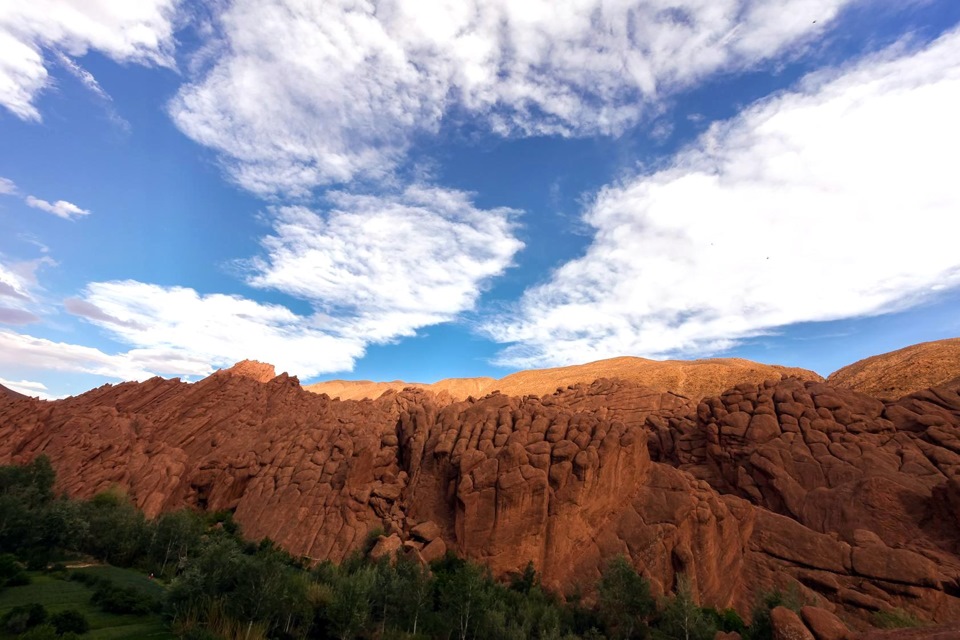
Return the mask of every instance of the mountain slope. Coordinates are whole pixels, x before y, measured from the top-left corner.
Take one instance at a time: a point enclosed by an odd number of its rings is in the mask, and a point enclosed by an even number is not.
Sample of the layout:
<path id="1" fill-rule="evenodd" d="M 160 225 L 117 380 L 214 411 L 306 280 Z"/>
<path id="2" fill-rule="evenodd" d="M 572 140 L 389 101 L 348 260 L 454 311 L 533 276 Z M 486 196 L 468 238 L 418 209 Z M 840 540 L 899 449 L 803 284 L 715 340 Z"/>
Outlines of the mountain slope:
<path id="1" fill-rule="evenodd" d="M 944 340 L 922 343 L 891 352 L 870 357 L 840 369 L 829 376 L 828 381 L 833 385 L 862 392 L 881 399 L 893 400 L 926 388 L 938 386 L 960 377 L 960 337 Z"/>

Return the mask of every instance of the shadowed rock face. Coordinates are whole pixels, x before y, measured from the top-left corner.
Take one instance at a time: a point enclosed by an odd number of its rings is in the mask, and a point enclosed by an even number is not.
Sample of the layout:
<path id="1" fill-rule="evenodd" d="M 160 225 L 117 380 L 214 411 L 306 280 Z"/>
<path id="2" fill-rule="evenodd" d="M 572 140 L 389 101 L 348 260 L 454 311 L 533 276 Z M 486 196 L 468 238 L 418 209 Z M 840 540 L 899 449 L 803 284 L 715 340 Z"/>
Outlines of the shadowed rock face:
<path id="1" fill-rule="evenodd" d="M 625 553 L 661 592 L 674 589 L 677 574 L 687 573 L 701 602 L 748 612 L 759 591 L 794 586 L 811 604 L 861 628 L 872 611 L 898 607 L 929 621 L 960 621 L 960 384 L 948 385 L 889 402 L 817 382 L 788 378 L 743 384 L 699 402 L 625 381 L 602 379 L 539 397 L 497 394 L 458 402 L 419 389 L 387 394 L 376 400 L 340 401 L 304 391 L 296 379 L 283 375 L 264 381 L 264 366 L 246 364 L 192 384 L 160 379 L 105 387 L 57 403 L 0 396 L 0 462 L 25 461 L 46 452 L 57 468 L 60 488 L 82 498 L 119 484 L 149 516 L 185 505 L 203 509 L 231 509 L 249 537 L 269 536 L 296 554 L 340 561 L 377 526 L 387 530 L 377 553 L 402 547 L 429 559 L 449 549 L 488 564 L 497 576 L 520 570 L 532 559 L 547 586 L 559 590 L 592 585 L 609 557 Z"/>

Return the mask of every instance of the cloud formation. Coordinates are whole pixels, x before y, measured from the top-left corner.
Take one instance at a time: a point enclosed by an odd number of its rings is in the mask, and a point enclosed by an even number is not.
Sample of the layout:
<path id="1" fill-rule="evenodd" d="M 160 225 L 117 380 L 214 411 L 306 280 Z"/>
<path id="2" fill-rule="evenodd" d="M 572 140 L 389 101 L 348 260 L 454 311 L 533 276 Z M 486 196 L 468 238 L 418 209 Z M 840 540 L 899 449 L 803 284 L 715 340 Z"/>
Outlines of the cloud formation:
<path id="1" fill-rule="evenodd" d="M 0 306 L 0 324 L 19 325 L 24 325 L 38 322 L 40 319 L 36 314 L 19 308 L 12 308 Z M 0 295 L 3 295 L 3 290 L 6 283 L 0 283 Z"/>
<path id="2" fill-rule="evenodd" d="M 53 341 L 7 330 L 0 329 L 0 358 L 5 362 L 16 362 L 20 370 L 37 370 L 93 374 L 119 380 L 145 380 L 159 373 L 178 374 L 188 371 L 201 375 L 210 371 L 208 363 L 183 358 L 178 362 L 172 357 L 165 361 L 157 358 L 157 353 L 141 350 L 134 350 L 118 355 L 112 355 L 95 348 L 75 344 Z"/>
<path id="3" fill-rule="evenodd" d="M 59 200 L 53 203 L 31 196 L 26 196 L 25 201 L 28 206 L 41 210 L 67 220 L 73 220 L 83 216 L 89 215 L 91 211 L 83 209 L 72 203 L 63 200 Z"/>
<path id="4" fill-rule="evenodd" d="M 262 241 L 266 254 L 246 264 L 249 284 L 306 300 L 315 311 L 302 316 L 281 305 L 260 303 L 243 297 L 218 294 L 203 295 L 187 287 L 166 287 L 134 281 L 99 282 L 88 285 L 80 297 L 64 300 L 65 309 L 104 329 L 112 338 L 135 349 L 110 360 L 119 368 L 112 376 L 138 368 L 158 372 L 200 376 L 248 357 L 271 362 L 280 370 L 306 378 L 329 372 L 349 370 L 370 343 L 380 343 L 413 334 L 418 328 L 448 321 L 473 308 L 485 282 L 504 271 L 523 244 L 513 236 L 515 211 L 507 209 L 480 210 L 474 207 L 466 193 L 416 185 L 394 196 L 330 195 L 331 209 L 321 214 L 302 207 L 283 207 L 273 210 L 274 233 Z"/>
<path id="5" fill-rule="evenodd" d="M 960 103 L 960 32 L 951 32 L 919 51 L 893 50 L 841 71 L 811 75 L 797 89 L 757 103 L 730 121 L 715 124 L 705 135 L 661 170 L 603 189 L 583 218 L 597 232 L 585 255 L 562 266 L 544 283 L 525 292 L 513 318 L 487 323 L 488 335 L 510 345 L 500 354 L 500 362 L 518 367 L 566 364 L 625 354 L 652 356 L 693 355 L 720 351 L 740 339 L 795 323 L 872 315 L 905 308 L 941 290 L 960 285 L 960 257 L 954 240 L 960 236 L 960 197 L 956 189 L 955 154 L 960 145 L 960 129 L 954 107 Z"/>
<path id="6" fill-rule="evenodd" d="M 174 67 L 174 21 L 178 0 L 31 0 L 0 3 L 0 104 L 21 119 L 39 121 L 42 117 L 36 106 L 37 96 L 50 84 L 46 55 L 50 49 L 75 57 L 81 56 L 94 49 L 118 62 Z"/>
<path id="7" fill-rule="evenodd" d="M 235 0 L 218 16 L 218 41 L 202 52 L 213 60 L 194 82 L 183 87 L 169 107 L 174 121 L 191 138 L 218 151 L 232 177 L 245 188 L 260 194 L 305 194 L 315 186 L 386 177 L 403 158 L 414 135 L 436 132 L 443 120 L 467 115 L 498 135 L 615 135 L 638 121 L 653 103 L 718 71 L 738 71 L 795 49 L 826 27 L 851 0 L 693 0 L 638 2 L 509 0 L 357 3 L 352 0 Z"/>
<path id="8" fill-rule="evenodd" d="M 251 262 L 250 285 L 272 289 L 309 301 L 321 312 L 337 318 L 343 334 L 374 343 L 412 334 L 417 328 L 451 320 L 460 313 L 472 309 L 486 281 L 504 272 L 523 245 L 514 235 L 516 211 L 505 208 L 481 210 L 473 206 L 467 193 L 416 185 L 395 196 L 365 196 L 340 193 L 329 195 L 332 207 L 324 216 L 302 207 L 282 207 L 274 210 L 274 234 L 262 241 L 267 255 Z"/>
<path id="9" fill-rule="evenodd" d="M 46 386 L 41 382 L 22 380 L 17 381 L 0 378 L 0 385 L 24 395 L 36 397 L 45 400 L 53 399 L 53 396 L 50 395 Z"/>
<path id="10" fill-rule="evenodd" d="M 220 294 L 202 295 L 190 288 L 161 286 L 129 280 L 89 284 L 84 292 L 85 318 L 104 329 L 119 341 L 135 348 L 115 363 L 128 369 L 132 365 L 157 373 L 173 373 L 185 375 L 206 375 L 216 368 L 229 366 L 242 359 L 251 358 L 274 363 L 280 370 L 308 377 L 321 372 L 347 369 L 363 352 L 363 343 L 330 333 L 318 319 L 299 316 L 283 306 L 261 303 L 240 297 Z M 110 377 L 123 377 L 119 371 L 112 371 Z"/>
<path id="11" fill-rule="evenodd" d="M 15 184 L 12 180 L 6 178 L 0 177 L 0 195 L 10 195 L 15 194 L 18 192 L 17 188 Z"/>

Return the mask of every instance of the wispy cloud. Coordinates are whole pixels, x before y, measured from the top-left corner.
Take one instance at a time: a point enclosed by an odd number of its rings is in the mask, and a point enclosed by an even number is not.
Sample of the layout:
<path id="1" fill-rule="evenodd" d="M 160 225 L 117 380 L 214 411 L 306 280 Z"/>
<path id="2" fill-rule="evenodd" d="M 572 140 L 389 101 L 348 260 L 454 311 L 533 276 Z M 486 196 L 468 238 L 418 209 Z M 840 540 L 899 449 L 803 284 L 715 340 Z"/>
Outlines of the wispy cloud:
<path id="1" fill-rule="evenodd" d="M 67 201 L 61 200 L 52 203 L 32 196 L 26 196 L 25 201 L 28 206 L 41 210 L 67 220 L 73 220 L 90 214 L 90 211 L 81 208 L 74 204 Z"/>
<path id="2" fill-rule="evenodd" d="M 16 185 L 12 180 L 2 177 L 0 177 L 0 195 L 13 195 L 18 193 Z"/>
<path id="3" fill-rule="evenodd" d="M 639 121 L 653 103 L 716 72 L 740 70 L 795 50 L 825 28 L 851 0 L 682 0 L 667 7 L 651 2 L 608 3 L 596 0 L 556 3 L 545 0 L 429 3 L 389 1 L 363 6 L 349 0 L 236 0 L 219 14 L 217 56 L 196 81 L 183 87 L 169 107 L 174 121 L 191 138 L 220 152 L 230 174 L 241 186 L 260 194 L 304 194 L 315 186 L 363 178 L 381 180 L 401 162 L 414 135 L 436 131 L 442 120 L 464 114 L 502 136 L 616 134 Z"/>
<path id="4" fill-rule="evenodd" d="M 77 58 L 90 50 L 96 50 L 117 61 L 174 67 L 174 19 L 179 0 L 99 0 L 95 3 L 64 0 L 31 0 L 27 2 L 4 2 L 0 8 L 0 103 L 20 119 L 39 121 L 42 117 L 36 105 L 36 98 L 49 83 L 49 74 L 44 56 L 45 51 L 62 51 Z"/>
<path id="5" fill-rule="evenodd" d="M 123 118 L 117 111 L 114 105 L 112 97 L 106 92 L 92 74 L 66 55 L 59 51 L 55 51 L 54 55 L 60 65 L 81 82 L 92 94 L 98 98 L 106 112 L 109 119 L 124 132 L 129 132 L 131 128 L 130 123 Z"/>
<path id="6" fill-rule="evenodd" d="M 0 306 L 0 324 L 17 325 L 24 325 L 38 322 L 41 319 L 36 314 L 22 309 L 5 307 Z M 6 286 L 5 283 L 0 283 L 0 295 L 3 295 L 3 288 Z"/>
<path id="7" fill-rule="evenodd" d="M 5 261 L 0 258 L 0 295 L 21 302 L 35 302 L 33 291 L 39 288 L 37 272 L 41 267 L 56 265 L 55 261 L 48 257 L 43 257 L 35 260 L 13 261 Z"/>
<path id="8" fill-rule="evenodd" d="M 819 73 L 806 79 L 797 90 L 757 103 L 732 120 L 714 125 L 693 147 L 674 158 L 668 168 L 603 189 L 584 216 L 596 234 L 585 255 L 560 267 L 545 284 L 526 291 L 513 317 L 488 322 L 486 330 L 495 340 L 511 344 L 499 358 L 510 366 L 557 365 L 625 354 L 657 356 L 711 352 L 731 346 L 736 340 L 790 324 L 871 315 L 907 307 L 941 289 L 960 285 L 960 257 L 954 243 L 960 233 L 959 201 L 952 159 L 960 145 L 960 132 L 953 106 L 960 103 L 960 32 L 953 32 L 919 51 L 893 50 L 840 71 Z"/>

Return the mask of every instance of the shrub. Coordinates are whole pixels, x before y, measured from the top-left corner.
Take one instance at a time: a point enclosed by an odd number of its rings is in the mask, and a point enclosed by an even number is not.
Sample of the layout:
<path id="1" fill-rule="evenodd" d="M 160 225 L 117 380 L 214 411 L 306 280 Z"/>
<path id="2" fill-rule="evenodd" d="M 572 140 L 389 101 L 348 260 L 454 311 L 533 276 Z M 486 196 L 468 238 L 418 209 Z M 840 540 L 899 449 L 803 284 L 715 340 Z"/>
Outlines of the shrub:
<path id="1" fill-rule="evenodd" d="M 26 605 L 22 605 L 15 607 L 6 613 L 0 620 L 0 626 L 6 633 L 13 634 L 20 634 L 27 630 L 42 624 L 46 622 L 48 618 L 48 613 L 42 604 L 32 603 Z"/>
<path id="2" fill-rule="evenodd" d="M 5 586 L 10 587 L 25 586 L 31 584 L 32 581 L 30 577 L 26 572 L 21 571 L 6 579 Z"/>
<path id="3" fill-rule="evenodd" d="M 86 633 L 89 629 L 89 623 L 82 613 L 73 609 L 68 609 L 55 614 L 51 617 L 50 621 L 59 636 L 69 632 L 80 634 Z"/>
<path id="4" fill-rule="evenodd" d="M 53 625 L 49 624 L 42 624 L 33 627 L 20 635 L 18 639 L 25 640 L 64 640 L 59 637 Z"/>
<path id="5" fill-rule="evenodd" d="M 108 581 L 102 580 L 96 588 L 90 601 L 107 613 L 145 615 L 157 608 L 157 601 L 132 587 L 120 587 Z"/>

